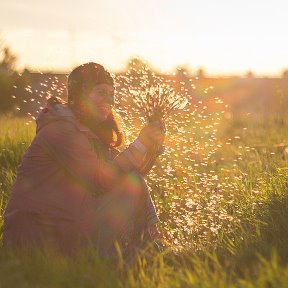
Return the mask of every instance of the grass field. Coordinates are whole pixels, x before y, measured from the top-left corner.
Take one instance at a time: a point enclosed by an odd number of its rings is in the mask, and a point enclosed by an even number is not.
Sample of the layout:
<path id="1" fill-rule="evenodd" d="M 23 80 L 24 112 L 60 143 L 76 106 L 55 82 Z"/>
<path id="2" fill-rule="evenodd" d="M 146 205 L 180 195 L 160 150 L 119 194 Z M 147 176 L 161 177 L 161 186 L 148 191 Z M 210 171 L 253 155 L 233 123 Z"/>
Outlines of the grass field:
<path id="1" fill-rule="evenodd" d="M 13 253 L 1 250 L 0 255 L 0 287 L 239 287 L 288 287 L 288 224 L 288 186 L 287 143 L 287 118 L 246 116 L 233 118 L 227 111 L 208 113 L 205 107 L 198 105 L 196 114 L 187 123 L 183 131 L 174 131 L 172 123 L 166 141 L 167 151 L 147 179 L 162 223 L 161 228 L 166 240 L 166 249 L 162 254 L 139 257 L 137 264 L 128 269 L 123 269 L 121 261 L 114 268 L 100 259 L 95 251 L 86 251 L 76 259 L 69 259 L 50 252 L 38 252 L 31 255 L 18 251 Z M 14 180 L 17 166 L 35 133 L 34 124 L 26 125 L 26 119 L 3 116 L 0 120 L 0 215 L 2 215 Z"/>

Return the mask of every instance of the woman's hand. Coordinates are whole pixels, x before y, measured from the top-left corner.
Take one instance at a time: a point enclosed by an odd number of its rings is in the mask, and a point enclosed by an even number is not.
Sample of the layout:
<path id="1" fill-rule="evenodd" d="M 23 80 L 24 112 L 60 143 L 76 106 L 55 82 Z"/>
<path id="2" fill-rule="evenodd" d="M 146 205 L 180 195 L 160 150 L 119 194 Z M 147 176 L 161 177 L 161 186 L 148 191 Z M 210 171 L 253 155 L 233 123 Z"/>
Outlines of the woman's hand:
<path id="1" fill-rule="evenodd" d="M 162 145 L 165 138 L 166 131 L 165 124 L 163 121 L 157 121 L 150 123 L 147 125 L 141 130 L 138 138 L 140 141 L 148 150 L 153 148 L 155 145 L 160 146 Z"/>

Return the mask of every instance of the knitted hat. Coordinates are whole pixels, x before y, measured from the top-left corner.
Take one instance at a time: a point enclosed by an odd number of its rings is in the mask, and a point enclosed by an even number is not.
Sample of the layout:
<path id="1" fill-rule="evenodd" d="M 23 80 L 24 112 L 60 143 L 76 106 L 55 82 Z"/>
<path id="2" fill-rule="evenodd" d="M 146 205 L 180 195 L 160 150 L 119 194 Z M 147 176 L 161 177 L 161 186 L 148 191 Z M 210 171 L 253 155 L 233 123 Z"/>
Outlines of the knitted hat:
<path id="1" fill-rule="evenodd" d="M 82 97 L 83 91 L 88 88 L 92 88 L 96 85 L 101 84 L 108 84 L 113 86 L 114 82 L 112 77 L 108 71 L 101 65 L 93 62 L 89 62 L 81 65 L 76 68 L 72 71 L 68 77 L 68 104 L 73 105 L 76 101 L 78 97 Z"/>

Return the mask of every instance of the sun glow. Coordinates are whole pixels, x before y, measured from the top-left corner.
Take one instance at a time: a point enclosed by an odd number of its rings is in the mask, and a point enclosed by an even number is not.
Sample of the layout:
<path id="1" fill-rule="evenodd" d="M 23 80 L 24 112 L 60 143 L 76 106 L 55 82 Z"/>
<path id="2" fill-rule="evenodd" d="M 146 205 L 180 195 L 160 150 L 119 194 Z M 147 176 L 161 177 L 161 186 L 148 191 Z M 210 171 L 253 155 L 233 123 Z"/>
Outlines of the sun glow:
<path id="1" fill-rule="evenodd" d="M 0 5 L 0 24 L 2 28 L 2 36 L 19 58 L 19 66 L 43 70 L 69 70 L 76 65 L 88 61 L 102 62 L 107 67 L 114 70 L 121 70 L 130 58 L 137 55 L 144 59 L 157 69 L 170 72 L 180 65 L 188 65 L 192 71 L 203 68 L 212 74 L 245 73 L 249 70 L 259 74 L 274 74 L 281 73 L 286 66 L 285 60 L 288 44 L 285 40 L 286 36 L 287 18 L 285 14 L 287 3 L 282 0 L 269 1 L 261 2 L 261 10 L 259 1 L 232 1 L 224 0 L 213 2 L 207 0 L 201 1 L 193 1 L 181 0 L 176 3 L 172 1 L 137 1 L 137 5 L 130 0 L 124 0 L 120 2 L 110 0 L 99 5 L 90 0 L 85 0 L 81 7 L 64 0 L 59 4 L 54 1 L 55 10 L 50 12 L 45 3 L 37 3 L 31 11 L 32 0 L 27 1 L 25 5 L 18 0 L 12 1 L 4 0 Z"/>

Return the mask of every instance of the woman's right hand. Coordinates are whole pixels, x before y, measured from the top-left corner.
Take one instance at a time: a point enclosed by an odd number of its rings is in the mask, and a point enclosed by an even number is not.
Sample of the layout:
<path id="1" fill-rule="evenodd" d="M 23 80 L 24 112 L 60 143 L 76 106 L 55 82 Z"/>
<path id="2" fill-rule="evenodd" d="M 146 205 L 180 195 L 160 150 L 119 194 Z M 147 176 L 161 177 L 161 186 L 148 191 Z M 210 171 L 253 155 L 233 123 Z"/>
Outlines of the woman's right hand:
<path id="1" fill-rule="evenodd" d="M 149 150 L 153 148 L 155 145 L 160 146 L 162 145 L 165 138 L 166 132 L 165 126 L 164 122 L 160 121 L 157 121 L 150 123 L 143 128 L 141 130 L 138 138 L 143 145 Z"/>

